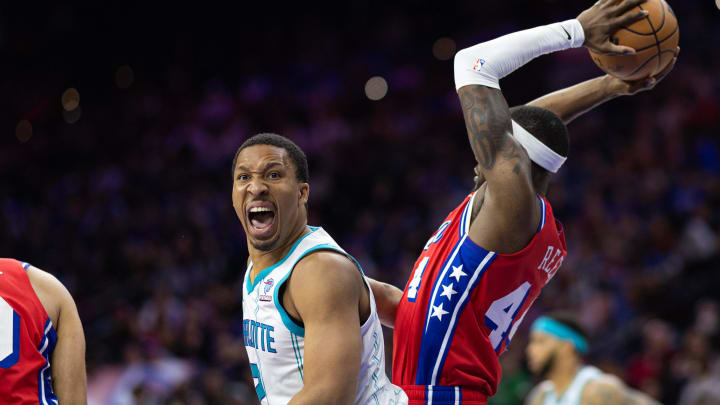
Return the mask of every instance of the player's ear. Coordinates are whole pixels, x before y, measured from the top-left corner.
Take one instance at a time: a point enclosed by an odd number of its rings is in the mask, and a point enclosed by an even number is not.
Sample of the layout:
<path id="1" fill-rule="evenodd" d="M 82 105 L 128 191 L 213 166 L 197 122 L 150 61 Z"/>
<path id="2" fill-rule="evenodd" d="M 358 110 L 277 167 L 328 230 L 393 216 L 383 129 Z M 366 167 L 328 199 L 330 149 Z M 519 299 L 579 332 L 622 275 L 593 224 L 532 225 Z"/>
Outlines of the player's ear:
<path id="1" fill-rule="evenodd" d="M 310 187 L 308 183 L 299 183 L 298 193 L 299 197 L 299 204 L 302 205 L 307 204 L 307 203 L 309 199 Z"/>
<path id="2" fill-rule="evenodd" d="M 560 348 L 562 352 L 563 355 L 569 355 L 575 352 L 575 347 L 570 341 L 562 340 L 560 344 Z"/>

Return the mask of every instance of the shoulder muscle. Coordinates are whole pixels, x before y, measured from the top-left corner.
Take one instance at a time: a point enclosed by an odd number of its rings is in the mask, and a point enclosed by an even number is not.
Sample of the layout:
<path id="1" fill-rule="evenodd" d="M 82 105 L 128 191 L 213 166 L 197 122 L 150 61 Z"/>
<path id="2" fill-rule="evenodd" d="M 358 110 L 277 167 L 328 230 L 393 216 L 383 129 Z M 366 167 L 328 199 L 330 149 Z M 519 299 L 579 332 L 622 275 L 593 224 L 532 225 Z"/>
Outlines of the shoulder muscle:
<path id="1" fill-rule="evenodd" d="M 304 322 L 310 317 L 320 316 L 341 310 L 353 308 L 356 314 L 363 284 L 362 277 L 355 264 L 345 256 L 339 253 L 327 251 L 320 251 L 303 258 L 296 266 L 288 282 L 288 290 L 292 304 L 297 310 Z"/>
<path id="2" fill-rule="evenodd" d="M 40 301 L 45 309 L 53 324 L 57 326 L 61 309 L 68 301 L 72 302 L 72 298 L 70 294 L 63 284 L 55 277 L 51 274 L 33 266 L 30 266 L 27 271 L 28 277 L 33 288 Z"/>

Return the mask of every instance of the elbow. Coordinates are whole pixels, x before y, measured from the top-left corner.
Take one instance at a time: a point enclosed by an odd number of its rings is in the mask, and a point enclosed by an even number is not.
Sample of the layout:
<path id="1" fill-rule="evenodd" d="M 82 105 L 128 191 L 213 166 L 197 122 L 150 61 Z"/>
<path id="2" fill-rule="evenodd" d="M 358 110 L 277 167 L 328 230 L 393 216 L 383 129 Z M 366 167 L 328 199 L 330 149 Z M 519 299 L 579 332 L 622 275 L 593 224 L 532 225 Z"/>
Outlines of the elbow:
<path id="1" fill-rule="evenodd" d="M 454 60 L 453 58 L 454 63 L 454 67 L 456 68 L 465 61 L 467 61 L 469 52 L 468 52 L 467 48 L 463 49 L 462 49 L 455 53 Z"/>
<path id="2" fill-rule="evenodd" d="M 454 78 L 457 91 L 466 83 L 464 79 L 468 76 L 467 68 L 473 66 L 472 56 L 467 49 L 462 49 L 455 54 L 453 61 L 453 66 Z"/>

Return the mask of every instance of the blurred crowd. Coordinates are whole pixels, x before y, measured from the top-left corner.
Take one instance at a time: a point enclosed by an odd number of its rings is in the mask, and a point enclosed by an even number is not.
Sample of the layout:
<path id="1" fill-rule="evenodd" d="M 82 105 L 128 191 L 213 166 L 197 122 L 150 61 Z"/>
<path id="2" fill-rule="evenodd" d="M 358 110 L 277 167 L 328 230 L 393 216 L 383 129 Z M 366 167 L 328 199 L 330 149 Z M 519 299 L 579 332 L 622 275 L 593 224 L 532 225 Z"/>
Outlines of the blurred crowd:
<path id="1" fill-rule="evenodd" d="M 56 275 L 75 296 L 86 333 L 90 401 L 94 404 L 256 404 L 242 337 L 241 286 L 247 255 L 243 231 L 230 203 L 231 161 L 238 146 L 254 133 L 268 131 L 288 136 L 304 149 L 310 162 L 310 224 L 323 226 L 345 249 L 358 258 L 369 276 L 404 287 L 419 250 L 447 214 L 472 187 L 473 161 L 452 80 L 453 51 L 508 32 L 577 15 L 576 2 L 550 0 L 528 4 L 517 2 L 483 7 L 467 2 L 444 14 L 426 5 L 413 9 L 388 5 L 369 6 L 353 1 L 331 19 L 308 11 L 269 25 L 264 18 L 243 27 L 217 28 L 207 11 L 199 11 L 200 29 L 181 19 L 154 39 L 138 34 L 127 41 L 143 51 L 134 55 L 131 45 L 92 49 L 96 37 L 67 52 L 77 60 L 45 64 L 40 54 L 65 55 L 53 45 L 77 35 L 93 36 L 85 10 L 64 5 L 49 10 L 41 32 L 4 20 L 0 49 L 12 62 L 3 67 L 4 136 L 0 143 L 0 243 L 3 255 L 25 260 Z M 720 55 L 706 52 L 720 45 L 720 25 L 713 22 L 719 11 L 710 3 L 672 2 L 679 19 L 682 51 L 676 69 L 651 92 L 614 100 L 572 122 L 570 157 L 548 192 L 556 215 L 565 225 L 569 254 L 563 266 L 532 308 L 502 360 L 505 377 L 493 404 L 519 404 L 535 381 L 523 365 L 528 326 L 538 315 L 553 309 L 575 309 L 592 339 L 588 360 L 665 403 L 709 404 L 720 399 L 720 254 L 720 122 Z M 582 49 L 543 57 L 502 81 L 510 105 L 522 104 L 543 94 L 601 74 Z M 382 76 L 389 88 L 380 100 L 369 100 L 363 87 L 372 76 Z M 79 106 L 68 111 L 60 95 L 70 86 L 79 90 Z M 152 9 L 137 27 L 149 30 L 162 11 Z M 90 26 L 102 32 L 102 17 Z M 222 27 L 230 17 L 217 16 Z"/>

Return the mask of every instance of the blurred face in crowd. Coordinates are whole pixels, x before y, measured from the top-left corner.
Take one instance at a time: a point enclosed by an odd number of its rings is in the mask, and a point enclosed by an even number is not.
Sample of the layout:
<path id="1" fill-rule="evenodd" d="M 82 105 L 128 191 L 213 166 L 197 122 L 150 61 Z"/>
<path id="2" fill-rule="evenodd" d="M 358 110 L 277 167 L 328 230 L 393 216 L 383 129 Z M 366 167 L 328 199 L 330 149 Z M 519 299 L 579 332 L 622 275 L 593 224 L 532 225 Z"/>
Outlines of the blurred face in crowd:
<path id="1" fill-rule="evenodd" d="M 563 342 L 548 334 L 534 330 L 530 335 L 530 340 L 526 348 L 526 353 L 528 361 L 528 367 L 533 374 L 544 376 L 550 371 L 561 346 Z"/>
<path id="2" fill-rule="evenodd" d="M 309 184 L 297 181 L 296 169 L 285 149 L 270 145 L 252 145 L 240 151 L 235 168 L 232 198 L 235 211 L 243 226 L 249 244 L 258 250 L 269 251 L 286 244 L 289 238 L 296 236 L 307 223 L 307 213 L 305 207 L 309 193 Z"/>

